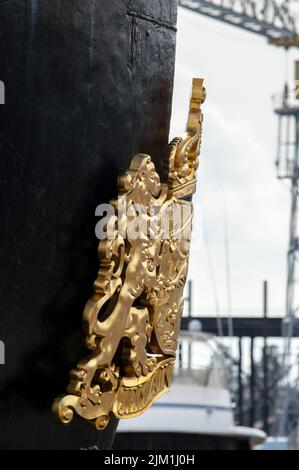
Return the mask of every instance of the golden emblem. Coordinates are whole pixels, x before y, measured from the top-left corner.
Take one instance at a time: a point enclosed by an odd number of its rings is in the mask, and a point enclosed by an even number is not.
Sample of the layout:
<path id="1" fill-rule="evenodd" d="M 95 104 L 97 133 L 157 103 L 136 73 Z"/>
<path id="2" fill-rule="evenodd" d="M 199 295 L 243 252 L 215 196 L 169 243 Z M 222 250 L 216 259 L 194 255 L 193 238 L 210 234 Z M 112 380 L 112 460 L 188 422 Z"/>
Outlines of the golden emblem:
<path id="1" fill-rule="evenodd" d="M 71 371 L 68 394 L 57 398 L 52 406 L 59 420 L 66 424 L 72 420 L 74 413 L 95 424 L 97 429 L 104 429 L 112 415 L 121 418 L 134 417 L 146 411 L 157 398 L 169 389 L 179 336 L 180 323 L 183 307 L 183 291 L 187 275 L 192 219 L 192 206 L 191 197 L 196 188 L 196 173 L 201 140 L 202 118 L 201 105 L 206 97 L 202 79 L 193 79 L 192 93 L 186 133 L 170 143 L 161 180 L 149 155 L 135 154 L 128 171 L 118 178 L 119 200 L 110 201 L 116 213 L 107 220 L 106 228 L 110 235 L 100 241 L 98 250 L 100 266 L 97 279 L 94 284 L 94 295 L 88 300 L 83 313 L 87 346 L 92 352 Z M 119 198 L 126 208 L 125 213 L 120 211 Z M 137 237 L 135 229 L 138 224 L 139 230 Z"/>

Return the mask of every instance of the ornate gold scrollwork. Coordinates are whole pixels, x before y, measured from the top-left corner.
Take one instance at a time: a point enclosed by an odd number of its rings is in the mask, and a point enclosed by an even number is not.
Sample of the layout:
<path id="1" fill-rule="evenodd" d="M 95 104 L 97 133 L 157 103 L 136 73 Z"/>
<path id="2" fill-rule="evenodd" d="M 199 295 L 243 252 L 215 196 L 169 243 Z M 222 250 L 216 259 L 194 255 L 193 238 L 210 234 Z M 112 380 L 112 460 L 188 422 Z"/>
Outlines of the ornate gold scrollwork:
<path id="1" fill-rule="evenodd" d="M 112 415 L 122 419 L 142 414 L 158 397 L 169 389 L 179 336 L 180 323 L 183 306 L 183 291 L 187 275 L 192 219 L 192 204 L 190 199 L 196 188 L 196 173 L 201 140 L 202 118 L 201 105 L 206 97 L 202 79 L 193 79 L 192 95 L 186 134 L 170 142 L 168 154 L 164 161 L 164 172 L 161 183 L 150 156 L 142 154 L 135 155 L 128 171 L 119 177 L 118 183 L 119 193 L 126 206 L 125 216 L 121 214 L 116 200 L 110 201 L 116 213 L 110 217 L 107 227 L 113 235 L 100 241 L 98 250 L 100 266 L 97 279 L 94 284 L 94 295 L 88 300 L 83 313 L 87 347 L 93 351 L 71 371 L 68 394 L 57 398 L 52 407 L 59 420 L 66 424 L 72 420 L 74 413 L 95 424 L 97 429 L 104 429 Z M 144 228 L 137 238 L 133 232 L 125 230 L 138 218 Z M 141 215 L 135 212 L 140 205 L 147 208 Z"/>

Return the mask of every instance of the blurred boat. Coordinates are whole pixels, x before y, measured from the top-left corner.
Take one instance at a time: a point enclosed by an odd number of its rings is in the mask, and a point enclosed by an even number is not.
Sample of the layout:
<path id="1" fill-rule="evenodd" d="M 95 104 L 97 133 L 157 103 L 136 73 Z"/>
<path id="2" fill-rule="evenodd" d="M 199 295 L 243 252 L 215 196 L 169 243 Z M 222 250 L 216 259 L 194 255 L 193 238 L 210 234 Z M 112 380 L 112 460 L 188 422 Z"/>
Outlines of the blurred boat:
<path id="1" fill-rule="evenodd" d="M 113 449 L 126 450 L 200 450 L 209 449 L 213 450 L 222 449 L 234 450 L 241 449 L 250 449 L 257 445 L 261 445 L 265 441 L 266 435 L 263 431 L 257 429 L 235 425 L 233 407 L 230 392 L 227 385 L 228 377 L 228 372 L 223 349 L 214 337 L 200 332 L 187 332 L 182 338 L 174 373 L 174 381 L 169 393 L 163 396 L 144 414 L 132 420 L 122 420 L 119 425 Z"/>

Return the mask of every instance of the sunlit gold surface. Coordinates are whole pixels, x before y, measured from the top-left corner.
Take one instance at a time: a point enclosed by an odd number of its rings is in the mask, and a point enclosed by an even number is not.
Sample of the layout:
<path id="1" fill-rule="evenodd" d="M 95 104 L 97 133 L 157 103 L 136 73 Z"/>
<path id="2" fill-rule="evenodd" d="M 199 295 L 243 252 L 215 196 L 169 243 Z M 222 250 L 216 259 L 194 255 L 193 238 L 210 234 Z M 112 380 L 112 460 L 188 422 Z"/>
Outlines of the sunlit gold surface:
<path id="1" fill-rule="evenodd" d="M 192 219 L 192 203 L 187 200 L 196 190 L 196 174 L 201 138 L 202 116 L 200 107 L 205 97 L 202 79 L 194 79 L 186 133 L 170 143 L 169 152 L 164 161 L 164 172 L 161 183 L 150 156 L 142 154 L 135 155 L 127 172 L 119 177 L 118 184 L 119 194 L 125 198 L 127 209 L 141 203 L 148 209 L 142 216 L 147 227 L 149 222 L 156 233 L 153 239 L 146 230 L 141 237 L 123 236 L 123 231 L 137 216 L 133 209 L 123 221 L 117 209 L 117 201 L 110 201 L 117 213 L 108 221 L 115 234 L 115 239 L 100 240 L 99 255 L 100 268 L 94 286 L 94 295 L 88 300 L 83 313 L 87 346 L 92 352 L 71 371 L 67 395 L 57 398 L 52 407 L 59 420 L 66 424 L 72 420 L 74 413 L 91 422 L 99 429 L 104 429 L 112 415 L 122 419 L 139 415 L 149 408 L 154 401 L 170 387 L 172 370 L 178 343 L 181 316 L 183 308 L 183 291 L 187 275 Z M 170 215 L 170 234 L 166 239 L 163 235 L 164 226 L 162 220 L 167 208 Z M 186 215 L 183 227 L 175 227 L 173 213 L 184 210 Z M 178 238 L 177 230 L 182 232 Z"/>

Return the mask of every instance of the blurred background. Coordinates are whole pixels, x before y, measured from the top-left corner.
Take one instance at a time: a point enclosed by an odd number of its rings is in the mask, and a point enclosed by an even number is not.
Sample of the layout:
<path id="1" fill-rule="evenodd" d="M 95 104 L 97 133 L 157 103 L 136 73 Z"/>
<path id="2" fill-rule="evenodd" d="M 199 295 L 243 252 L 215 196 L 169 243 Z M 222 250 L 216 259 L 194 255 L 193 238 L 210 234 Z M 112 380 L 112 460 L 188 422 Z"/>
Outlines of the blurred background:
<path id="1" fill-rule="evenodd" d="M 132 423 L 121 423 L 116 446 L 128 445 L 137 421 L 141 448 L 188 448 L 252 448 L 299 449 L 299 327 L 297 312 L 299 306 L 297 264 L 299 241 L 297 228 L 299 161 L 299 68 L 297 62 L 299 58 L 299 2 L 256 0 L 179 0 L 176 68 L 171 131 L 171 138 L 180 134 L 186 123 L 186 104 L 189 100 L 192 77 L 204 77 L 207 97 L 204 107 L 204 124 L 198 188 L 194 201 L 195 207 L 194 229 L 184 316 L 182 324 L 183 336 L 177 361 L 174 388 L 153 409 Z"/>

